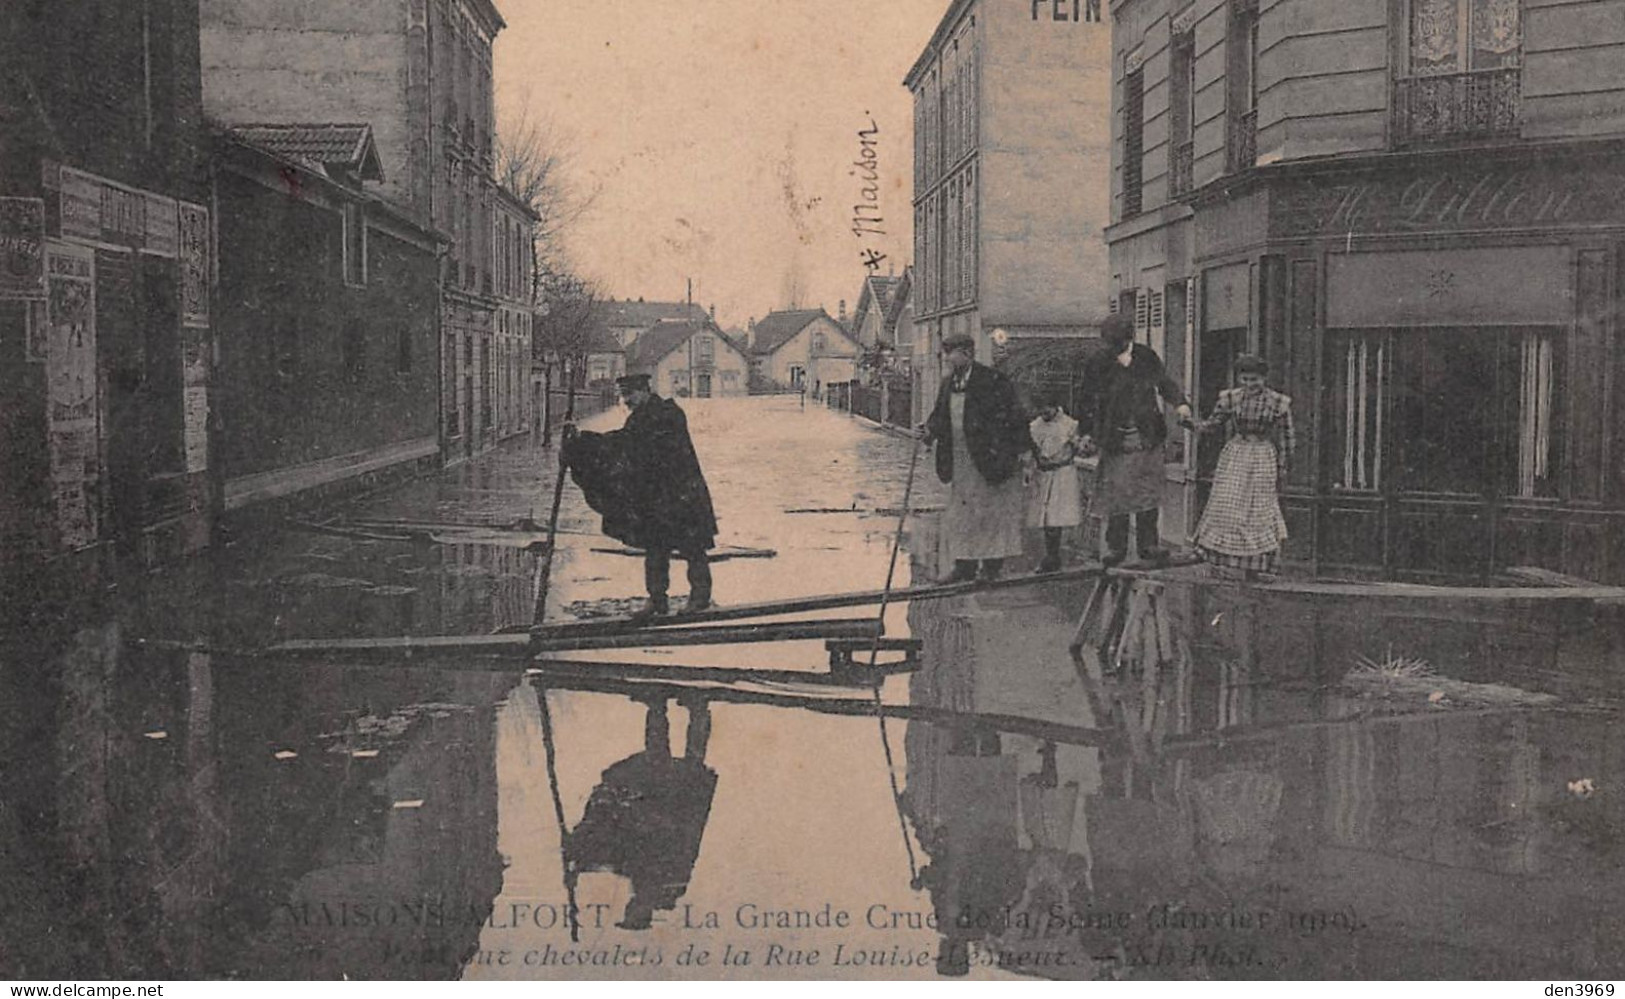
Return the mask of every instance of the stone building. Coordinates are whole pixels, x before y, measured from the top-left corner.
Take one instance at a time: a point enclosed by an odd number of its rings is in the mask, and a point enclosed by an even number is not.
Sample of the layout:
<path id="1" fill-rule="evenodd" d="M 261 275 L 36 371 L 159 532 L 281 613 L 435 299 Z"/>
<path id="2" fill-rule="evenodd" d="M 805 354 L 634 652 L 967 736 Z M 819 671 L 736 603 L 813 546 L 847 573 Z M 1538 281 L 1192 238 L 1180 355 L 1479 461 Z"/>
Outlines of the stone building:
<path id="1" fill-rule="evenodd" d="M 498 215 L 512 217 L 493 177 L 495 150 L 491 45 L 505 23 L 491 0 L 364 0 L 356 3 L 291 5 L 273 0 L 202 0 L 201 42 L 205 108 L 211 118 L 227 126 L 340 122 L 369 124 L 385 169 L 378 191 L 421 223 L 449 235 L 450 245 L 440 264 L 440 439 L 448 462 L 491 447 L 499 435 L 497 395 L 508 332 L 498 328 L 499 313 L 507 314 L 497 290 L 499 255 Z"/>
<path id="2" fill-rule="evenodd" d="M 142 562 L 202 549 L 210 540 L 213 489 L 210 438 L 213 302 L 208 173 L 200 103 L 196 0 L 151 0 L 140 5 L 66 0 L 51 4 L 7 4 L 0 12 L 0 354 L 0 578 L 26 584 L 29 575 L 10 566 L 37 567 L 44 561 L 81 563 L 72 553 L 117 550 Z"/>
<path id="3" fill-rule="evenodd" d="M 410 213 L 362 186 L 381 180 L 381 165 L 367 125 L 313 126 L 245 126 L 218 136 L 214 198 L 219 216 L 218 396 L 223 417 L 218 440 L 226 510 L 233 511 L 271 500 L 304 500 L 354 479 L 413 471 L 438 459 L 438 338 L 437 265 L 445 238 L 415 221 Z"/>
<path id="4" fill-rule="evenodd" d="M 1098 0 L 1035 0 L 1031 3 L 954 0 L 904 82 L 914 95 L 914 244 L 913 307 L 927 355 L 937 350 L 944 335 L 967 334 L 976 338 L 978 359 L 992 361 L 1010 340 L 1091 336 L 1107 311 L 1107 255 L 1101 232 L 1108 219 L 1110 40 Z"/>
<path id="5" fill-rule="evenodd" d="M 1625 466 L 1618 451 L 1625 415 L 1613 388 L 1625 371 L 1616 333 L 1625 215 L 1615 194 L 1625 181 L 1619 158 L 1625 133 L 1625 2 L 1523 0 L 1120 0 L 1112 3 L 1115 129 L 1111 269 L 1120 307 L 1133 309 L 1144 338 L 1161 343 L 1205 410 L 1230 380 L 1229 362 L 1243 349 L 1267 355 L 1275 384 L 1293 397 L 1300 444 L 1285 499 L 1290 557 L 1323 573 L 1479 578 L 1505 566 L 1535 565 L 1596 579 L 1625 579 Z M 1173 530 L 1194 523 L 1216 453 L 1206 446 L 1169 468 L 1184 516 L 1163 518 Z"/>

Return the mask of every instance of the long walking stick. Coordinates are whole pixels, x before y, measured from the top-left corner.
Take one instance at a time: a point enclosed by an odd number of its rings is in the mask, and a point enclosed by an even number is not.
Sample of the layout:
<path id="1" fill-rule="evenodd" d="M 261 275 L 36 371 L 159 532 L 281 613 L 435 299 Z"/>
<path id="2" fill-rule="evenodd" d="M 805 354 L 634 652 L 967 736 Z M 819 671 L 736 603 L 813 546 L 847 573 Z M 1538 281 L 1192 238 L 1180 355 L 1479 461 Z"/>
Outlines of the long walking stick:
<path id="1" fill-rule="evenodd" d="M 564 814 L 556 766 L 556 754 L 550 710 L 545 686 L 537 689 L 548 778 L 560 839 L 561 865 L 568 909 L 568 921 L 572 943 L 579 942 L 579 912 L 576 895 L 577 876 L 570 858 L 568 846 L 569 832 Z"/>
<path id="2" fill-rule="evenodd" d="M 557 476 L 554 486 L 548 530 L 547 547 L 539 564 L 533 587 L 533 626 L 541 624 L 545 618 L 546 602 L 550 585 L 551 568 L 555 552 L 562 497 L 568 466 L 565 456 L 566 443 L 562 439 L 559 451 Z M 569 372 L 566 379 L 568 385 L 567 408 L 565 419 L 566 426 L 573 421 L 575 397 L 573 372 Z"/>
<path id="3" fill-rule="evenodd" d="M 872 675 L 877 665 L 881 631 L 895 577 L 895 570 L 911 505 L 912 493 L 920 453 L 924 442 L 916 436 L 913 444 L 903 500 L 893 541 L 885 584 L 882 594 L 877 620 L 881 627 L 876 629 L 876 637 L 871 648 L 869 667 Z M 872 689 L 891 790 L 911 873 L 911 886 L 919 887 L 919 871 L 905 817 L 892 749 L 889 739 L 880 680 L 876 680 Z"/>

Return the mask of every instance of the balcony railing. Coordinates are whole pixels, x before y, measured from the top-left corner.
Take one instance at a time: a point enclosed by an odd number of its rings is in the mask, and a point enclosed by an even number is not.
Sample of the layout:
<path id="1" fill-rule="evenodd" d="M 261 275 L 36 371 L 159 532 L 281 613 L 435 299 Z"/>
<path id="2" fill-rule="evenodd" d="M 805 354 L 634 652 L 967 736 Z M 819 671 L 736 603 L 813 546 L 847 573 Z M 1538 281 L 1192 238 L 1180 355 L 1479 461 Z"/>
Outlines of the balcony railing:
<path id="1" fill-rule="evenodd" d="M 1230 121 L 1229 166 L 1231 173 L 1249 169 L 1256 165 L 1257 153 L 1257 107 L 1234 113 Z"/>
<path id="2" fill-rule="evenodd" d="M 1191 191 L 1193 185 L 1194 141 L 1187 141 L 1174 144 L 1169 181 L 1171 196 L 1178 197 Z"/>
<path id="3" fill-rule="evenodd" d="M 1521 123 L 1521 66 L 1451 74 L 1400 78 L 1395 81 L 1392 134 L 1396 144 L 1518 136 Z"/>

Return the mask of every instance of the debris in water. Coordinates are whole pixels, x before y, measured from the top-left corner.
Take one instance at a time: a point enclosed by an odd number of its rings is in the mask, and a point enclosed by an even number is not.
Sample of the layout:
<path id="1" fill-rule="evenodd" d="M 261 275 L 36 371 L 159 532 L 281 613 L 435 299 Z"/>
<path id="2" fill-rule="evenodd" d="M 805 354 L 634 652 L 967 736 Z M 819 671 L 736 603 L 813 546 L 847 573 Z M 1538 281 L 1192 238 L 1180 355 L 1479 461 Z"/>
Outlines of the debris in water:
<path id="1" fill-rule="evenodd" d="M 424 799 L 413 799 L 393 802 L 393 809 L 414 809 L 421 808 L 424 803 Z"/>
<path id="2" fill-rule="evenodd" d="M 149 739 L 156 740 L 162 740 L 167 738 L 168 734 L 165 730 L 156 730 L 144 733 L 144 736 Z"/>
<path id="3" fill-rule="evenodd" d="M 282 761 L 296 758 L 299 753 L 289 750 L 282 750 L 273 754 L 274 759 Z"/>
<path id="4" fill-rule="evenodd" d="M 1441 705 L 1446 701 L 1446 697 L 1443 691 L 1436 690 L 1429 694 L 1428 699 L 1429 703 L 1435 705 Z"/>
<path id="5" fill-rule="evenodd" d="M 1595 793 L 1596 789 L 1592 778 L 1584 778 L 1568 782 L 1568 790 L 1578 798 L 1589 798 Z"/>
<path id="6" fill-rule="evenodd" d="M 379 756 L 379 750 L 372 749 L 366 750 L 355 750 L 350 753 L 352 758 L 361 759 L 369 759 Z"/>

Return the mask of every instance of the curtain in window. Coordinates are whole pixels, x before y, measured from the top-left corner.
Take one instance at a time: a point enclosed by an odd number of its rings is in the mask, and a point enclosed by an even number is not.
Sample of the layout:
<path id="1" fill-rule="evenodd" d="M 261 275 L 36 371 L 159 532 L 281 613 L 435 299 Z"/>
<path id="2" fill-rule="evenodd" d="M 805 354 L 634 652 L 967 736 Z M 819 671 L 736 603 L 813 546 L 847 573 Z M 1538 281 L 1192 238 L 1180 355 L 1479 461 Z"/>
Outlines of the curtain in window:
<path id="1" fill-rule="evenodd" d="M 1518 495 L 1526 497 L 1539 495 L 1544 491 L 1539 488 L 1551 474 L 1551 456 L 1554 384 L 1553 343 L 1549 335 L 1531 332 L 1524 335 L 1522 341 L 1518 462 L 1519 472 Z"/>
<path id="2" fill-rule="evenodd" d="M 1472 34 L 1471 69 L 1489 69 L 1517 65 L 1521 47 L 1520 0 L 1472 0 Z"/>
<path id="3" fill-rule="evenodd" d="M 1459 0 L 1413 0 L 1410 30 L 1410 67 L 1412 75 L 1424 76 L 1454 73 L 1459 70 L 1460 54 L 1459 35 L 1460 19 Z"/>

